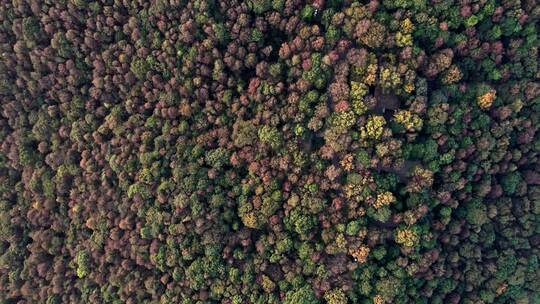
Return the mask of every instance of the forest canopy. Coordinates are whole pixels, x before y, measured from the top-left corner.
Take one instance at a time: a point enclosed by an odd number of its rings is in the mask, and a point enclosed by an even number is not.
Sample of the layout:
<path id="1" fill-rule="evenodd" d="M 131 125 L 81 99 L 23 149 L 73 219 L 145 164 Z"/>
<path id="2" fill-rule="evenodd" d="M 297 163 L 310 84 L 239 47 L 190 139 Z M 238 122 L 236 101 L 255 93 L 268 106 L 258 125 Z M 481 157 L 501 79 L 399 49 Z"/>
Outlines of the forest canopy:
<path id="1" fill-rule="evenodd" d="M 540 303 L 540 7 L 536 0 L 226 0 L 0 0 L 0 304 L 112 303 L 333 304 L 433 303 L 437 304 Z"/>

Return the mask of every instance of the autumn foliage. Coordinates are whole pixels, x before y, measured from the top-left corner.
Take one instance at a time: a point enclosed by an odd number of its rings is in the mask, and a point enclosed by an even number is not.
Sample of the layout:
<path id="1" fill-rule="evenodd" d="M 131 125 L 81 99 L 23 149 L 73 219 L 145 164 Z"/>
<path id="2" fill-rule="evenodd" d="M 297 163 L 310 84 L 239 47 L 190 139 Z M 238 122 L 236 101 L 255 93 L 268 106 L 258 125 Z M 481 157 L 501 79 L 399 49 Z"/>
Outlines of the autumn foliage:
<path id="1" fill-rule="evenodd" d="M 540 303 L 540 103 L 539 34 L 540 8 L 534 0 L 373 0 L 369 1 L 235 0 L 99 0 L 0 0 L 0 304 L 114 303 L 238 304 L 242 303 L 329 304 L 362 303 Z"/>

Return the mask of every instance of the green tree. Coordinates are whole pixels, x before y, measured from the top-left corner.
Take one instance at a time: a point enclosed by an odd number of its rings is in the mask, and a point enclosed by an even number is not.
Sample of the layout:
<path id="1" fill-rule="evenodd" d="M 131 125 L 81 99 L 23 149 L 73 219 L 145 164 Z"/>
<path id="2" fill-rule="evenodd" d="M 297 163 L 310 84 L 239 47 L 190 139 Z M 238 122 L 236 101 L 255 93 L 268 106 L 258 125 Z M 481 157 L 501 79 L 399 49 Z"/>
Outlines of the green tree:
<path id="1" fill-rule="evenodd" d="M 277 148 L 281 145 L 281 136 L 277 128 L 268 126 L 269 125 L 263 125 L 258 131 L 258 136 L 260 140 L 264 143 L 269 144 L 272 148 L 276 149 Z"/>
<path id="2" fill-rule="evenodd" d="M 85 250 L 80 250 L 82 251 L 77 252 L 76 256 L 75 261 L 77 267 L 76 269 L 76 273 L 79 278 L 82 278 L 88 275 L 90 266 L 90 257 L 89 253 Z"/>
<path id="3" fill-rule="evenodd" d="M 319 304 L 320 302 L 316 297 L 311 287 L 309 286 L 302 286 L 304 287 L 287 292 L 283 301 L 283 304 Z"/>
<path id="4" fill-rule="evenodd" d="M 519 172 L 515 171 L 506 175 L 502 178 L 501 183 L 502 187 L 505 192 L 505 193 L 510 194 L 510 195 L 515 193 L 518 185 L 521 181 L 521 176 Z"/>
<path id="5" fill-rule="evenodd" d="M 214 149 L 207 152 L 205 157 L 205 161 L 212 167 L 216 169 L 220 169 L 225 165 L 229 163 L 230 153 L 226 148 L 220 147 L 221 148 Z"/>

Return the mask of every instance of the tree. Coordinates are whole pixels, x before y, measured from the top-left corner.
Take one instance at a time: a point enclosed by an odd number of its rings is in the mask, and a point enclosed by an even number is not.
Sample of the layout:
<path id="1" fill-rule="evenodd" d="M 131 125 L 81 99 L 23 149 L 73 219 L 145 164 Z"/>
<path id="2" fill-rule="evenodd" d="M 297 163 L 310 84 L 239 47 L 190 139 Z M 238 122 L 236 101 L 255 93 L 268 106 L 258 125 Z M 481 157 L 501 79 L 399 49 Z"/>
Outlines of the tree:
<path id="1" fill-rule="evenodd" d="M 279 132 L 276 127 L 271 127 L 267 125 L 263 125 L 258 131 L 258 136 L 261 141 L 262 142 L 270 145 L 272 148 L 277 149 L 281 144 L 281 137 Z"/>
<path id="2" fill-rule="evenodd" d="M 341 289 L 337 288 L 330 291 L 329 291 L 324 294 L 324 298 L 328 304 L 346 304 L 347 302 L 347 297 L 344 292 Z"/>
<path id="3" fill-rule="evenodd" d="M 305 285 L 301 287 L 287 292 L 283 301 L 283 304 L 317 304 L 321 302 L 316 298 L 314 293 L 310 286 Z"/>
<path id="4" fill-rule="evenodd" d="M 253 144 L 253 142 L 257 137 L 257 129 L 254 125 L 247 121 L 240 120 L 235 123 L 232 135 L 232 139 L 234 143 L 237 147 L 242 147 L 248 145 Z"/>
<path id="5" fill-rule="evenodd" d="M 82 251 L 77 252 L 76 256 L 75 261 L 77 267 L 76 269 L 76 273 L 79 278 L 83 278 L 89 274 L 90 268 L 89 270 L 90 264 L 90 257 L 89 253 L 85 250 L 80 250 Z"/>
<path id="6" fill-rule="evenodd" d="M 516 192 L 517 186 L 518 186 L 522 179 L 520 173 L 516 171 L 514 171 L 502 177 L 501 183 L 504 191 L 509 194 L 513 194 Z"/>

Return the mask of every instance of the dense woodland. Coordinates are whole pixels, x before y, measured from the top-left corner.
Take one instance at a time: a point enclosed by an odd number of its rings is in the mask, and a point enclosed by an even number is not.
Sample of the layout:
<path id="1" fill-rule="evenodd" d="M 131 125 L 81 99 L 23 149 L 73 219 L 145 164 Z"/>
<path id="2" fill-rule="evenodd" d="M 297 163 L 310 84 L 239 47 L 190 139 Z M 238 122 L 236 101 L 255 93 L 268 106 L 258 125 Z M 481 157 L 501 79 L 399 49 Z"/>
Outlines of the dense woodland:
<path id="1" fill-rule="evenodd" d="M 0 304 L 112 303 L 333 304 L 433 303 L 437 304 L 540 303 L 540 56 L 540 5 L 534 0 L 374 0 L 368 1 L 302 0 L 0 0 Z"/>

